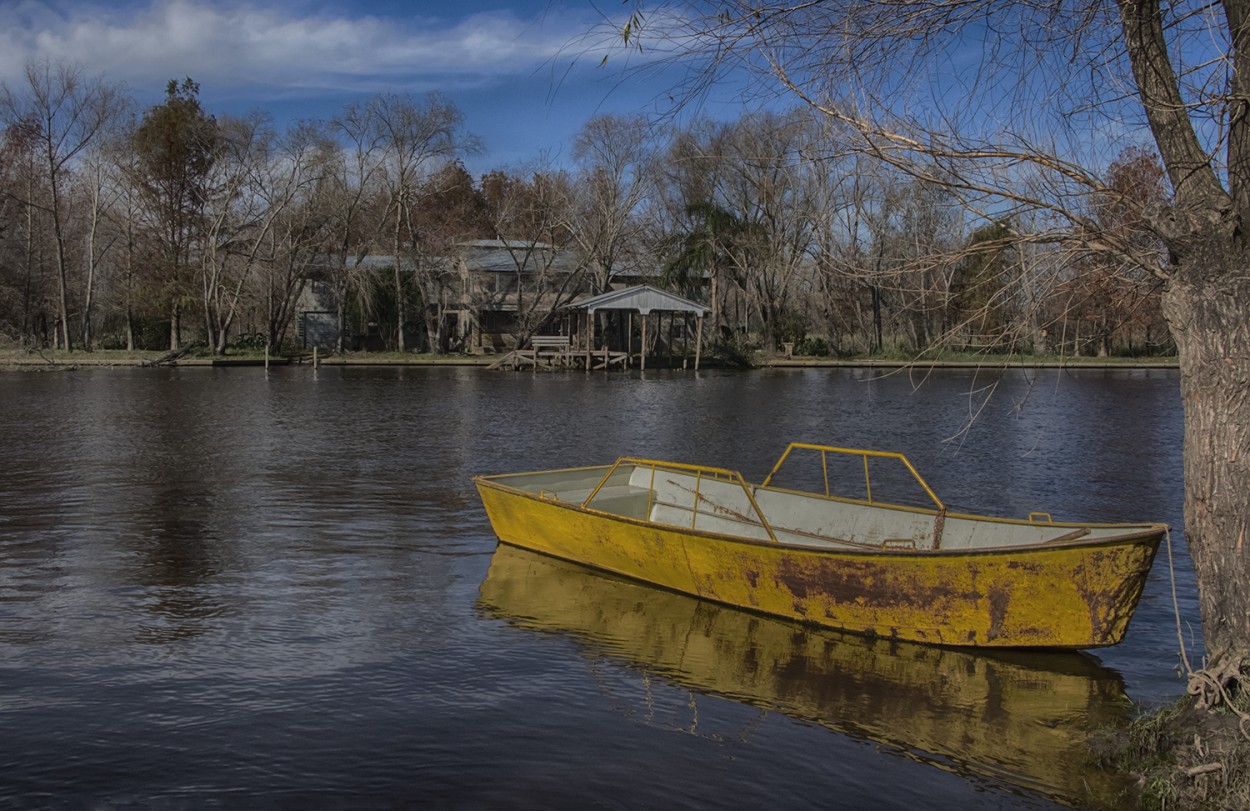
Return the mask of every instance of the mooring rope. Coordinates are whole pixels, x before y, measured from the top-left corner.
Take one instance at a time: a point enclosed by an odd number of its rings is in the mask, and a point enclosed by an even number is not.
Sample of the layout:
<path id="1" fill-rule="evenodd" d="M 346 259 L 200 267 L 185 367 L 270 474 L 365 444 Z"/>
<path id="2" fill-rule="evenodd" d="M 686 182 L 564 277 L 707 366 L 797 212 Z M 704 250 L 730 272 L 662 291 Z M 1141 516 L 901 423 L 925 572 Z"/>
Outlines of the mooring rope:
<path id="1" fill-rule="evenodd" d="M 1164 535 L 1168 558 L 1168 563 L 1171 591 L 1177 630 L 1180 654 L 1187 676 L 1192 677 L 1194 672 L 1189 662 L 1187 655 L 1176 585 L 1170 527 L 1166 527 Z"/>

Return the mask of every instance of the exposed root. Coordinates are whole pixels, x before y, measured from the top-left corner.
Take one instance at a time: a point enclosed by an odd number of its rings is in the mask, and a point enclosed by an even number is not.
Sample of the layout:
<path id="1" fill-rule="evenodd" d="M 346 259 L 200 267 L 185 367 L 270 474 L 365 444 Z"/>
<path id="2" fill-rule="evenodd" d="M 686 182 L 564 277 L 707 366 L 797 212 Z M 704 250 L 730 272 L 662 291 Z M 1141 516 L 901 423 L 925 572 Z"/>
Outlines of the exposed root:
<path id="1" fill-rule="evenodd" d="M 1238 727 L 1243 738 L 1250 742 L 1250 714 L 1237 705 L 1234 697 L 1250 695 L 1250 681 L 1243 669 L 1241 660 L 1237 658 L 1223 660 L 1222 664 L 1213 669 L 1188 670 L 1187 694 L 1196 698 L 1196 704 L 1200 709 L 1209 710 L 1223 708 L 1237 716 L 1239 720 Z"/>

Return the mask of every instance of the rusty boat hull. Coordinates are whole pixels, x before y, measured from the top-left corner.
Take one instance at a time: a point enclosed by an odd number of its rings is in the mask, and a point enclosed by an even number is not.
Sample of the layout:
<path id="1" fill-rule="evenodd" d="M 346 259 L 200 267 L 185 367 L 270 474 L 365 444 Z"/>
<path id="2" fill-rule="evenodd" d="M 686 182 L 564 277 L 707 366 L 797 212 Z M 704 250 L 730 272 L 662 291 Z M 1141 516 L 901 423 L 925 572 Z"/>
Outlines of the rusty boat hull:
<path id="1" fill-rule="evenodd" d="M 950 646 L 1080 649 L 1114 645 L 1123 639 L 1166 527 L 1161 524 L 1105 524 L 999 519 L 949 513 L 934 495 L 934 508 L 914 508 L 777 487 L 770 476 L 761 486 L 748 484 L 730 470 L 622 457 L 614 465 L 478 477 L 474 480 L 496 535 L 503 542 L 685 594 L 770 615 L 859 634 Z M 833 452 L 902 459 L 899 455 L 796 444 L 788 448 Z"/>

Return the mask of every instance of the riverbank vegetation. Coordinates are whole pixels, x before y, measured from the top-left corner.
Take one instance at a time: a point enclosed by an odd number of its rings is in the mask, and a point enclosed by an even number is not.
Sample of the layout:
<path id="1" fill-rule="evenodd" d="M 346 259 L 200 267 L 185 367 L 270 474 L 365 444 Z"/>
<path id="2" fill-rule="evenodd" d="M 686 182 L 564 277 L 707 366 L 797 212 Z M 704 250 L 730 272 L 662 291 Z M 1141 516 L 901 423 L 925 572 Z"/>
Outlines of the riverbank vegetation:
<path id="1" fill-rule="evenodd" d="M 1132 776 L 1135 780 L 1135 794 L 1141 808 L 1163 811 L 1167 809 L 1250 809 L 1250 747 L 1245 746 L 1241 718 L 1250 709 L 1244 697 L 1238 697 L 1233 704 L 1210 711 L 1186 698 L 1140 717 L 1126 727 L 1097 736 L 1091 744 L 1103 767 Z"/>
<path id="2" fill-rule="evenodd" d="M 1175 351 L 1161 312 L 1161 280 L 1148 267 L 1159 262 L 1163 246 L 1144 232 L 1134 201 L 1162 200 L 1167 187 L 1156 155 L 1135 145 L 1116 148 L 1080 215 L 1150 261 L 1143 265 L 1075 249 L 1061 240 L 1020 240 L 1019 234 L 1040 224 L 1035 214 L 1004 209 L 989 218 L 971 213 L 948 187 L 854 151 L 845 128 L 803 106 L 651 127 L 643 118 L 604 116 L 587 121 L 565 166 L 538 163 L 470 176 L 460 161 L 477 147 L 453 102 L 442 96 L 384 95 L 349 104 L 333 120 L 302 122 L 279 131 L 263 113 L 239 119 L 203 109 L 193 80 L 169 81 L 163 103 L 139 111 L 120 86 L 70 65 L 34 64 L 0 96 L 0 340 L 29 349 L 170 349 L 196 341 L 218 356 L 262 349 L 292 351 L 319 343 L 339 351 L 454 352 L 492 332 L 512 347 L 551 325 L 557 307 L 622 284 L 651 283 L 708 305 L 707 349 L 729 355 L 783 350 L 820 357 L 908 357 L 932 350 L 1069 356 L 1164 355 Z M 468 301 L 463 255 L 490 240 L 503 264 L 488 269 L 490 289 Z"/>

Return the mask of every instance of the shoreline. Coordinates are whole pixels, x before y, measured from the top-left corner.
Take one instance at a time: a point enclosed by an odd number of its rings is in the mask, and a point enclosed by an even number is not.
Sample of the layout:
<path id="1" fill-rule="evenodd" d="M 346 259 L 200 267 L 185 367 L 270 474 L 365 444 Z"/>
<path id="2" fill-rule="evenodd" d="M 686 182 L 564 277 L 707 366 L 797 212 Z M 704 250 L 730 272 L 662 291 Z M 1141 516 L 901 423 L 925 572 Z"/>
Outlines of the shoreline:
<path id="1" fill-rule="evenodd" d="M 988 368 L 1113 370 L 1118 369 L 1178 369 L 1177 358 L 1091 358 L 1033 359 L 1027 356 L 987 356 L 976 359 L 922 359 L 904 360 L 867 358 L 791 357 L 773 356 L 763 358 L 752 368 L 763 369 L 876 368 L 952 368 L 983 369 Z M 86 367 L 159 368 L 154 362 L 162 356 L 156 352 L 150 357 L 140 357 L 133 353 L 108 355 L 104 352 L 38 352 L 0 351 L 0 370 L 60 369 Z M 454 356 L 373 357 L 362 354 L 345 356 L 331 355 L 317 360 L 320 366 L 422 367 L 428 366 L 487 367 L 496 361 L 496 357 Z M 266 366 L 264 357 L 242 356 L 181 358 L 158 366 L 185 368 L 253 368 Z M 282 356 L 270 359 L 269 366 L 313 365 L 310 354 L 296 357 Z M 720 364 L 704 363 L 702 370 L 729 368 Z M 658 366 L 654 370 L 670 368 Z"/>

